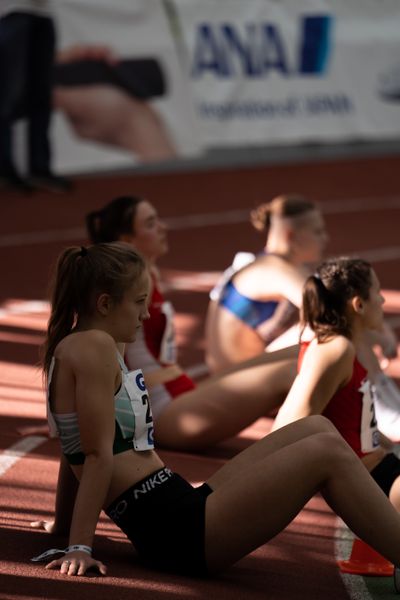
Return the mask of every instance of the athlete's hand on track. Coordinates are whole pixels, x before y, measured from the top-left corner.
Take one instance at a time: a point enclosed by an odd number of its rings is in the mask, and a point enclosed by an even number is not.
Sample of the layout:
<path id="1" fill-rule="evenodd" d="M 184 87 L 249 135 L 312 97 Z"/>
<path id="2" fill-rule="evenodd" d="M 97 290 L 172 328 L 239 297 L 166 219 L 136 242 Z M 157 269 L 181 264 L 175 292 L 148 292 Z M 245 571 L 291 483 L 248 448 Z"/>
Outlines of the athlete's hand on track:
<path id="1" fill-rule="evenodd" d="M 69 526 L 67 529 L 62 523 L 56 524 L 55 520 L 40 520 L 36 521 L 30 522 L 30 526 L 35 529 L 40 529 L 45 531 L 50 534 L 68 537 L 69 533 Z"/>
<path id="2" fill-rule="evenodd" d="M 55 528 L 55 521 L 53 520 L 49 521 L 43 520 L 37 520 L 39 521 L 34 521 L 30 523 L 30 527 L 37 529 L 42 529 L 49 533 L 53 534 L 57 534 L 57 532 Z"/>
<path id="3" fill-rule="evenodd" d="M 82 576 L 90 569 L 97 569 L 101 575 L 106 575 L 107 569 L 103 563 L 92 558 L 90 554 L 80 551 L 74 551 L 76 552 L 71 552 L 58 559 L 52 561 L 45 566 L 46 569 L 50 569 L 60 567 L 60 573 L 70 576 Z"/>

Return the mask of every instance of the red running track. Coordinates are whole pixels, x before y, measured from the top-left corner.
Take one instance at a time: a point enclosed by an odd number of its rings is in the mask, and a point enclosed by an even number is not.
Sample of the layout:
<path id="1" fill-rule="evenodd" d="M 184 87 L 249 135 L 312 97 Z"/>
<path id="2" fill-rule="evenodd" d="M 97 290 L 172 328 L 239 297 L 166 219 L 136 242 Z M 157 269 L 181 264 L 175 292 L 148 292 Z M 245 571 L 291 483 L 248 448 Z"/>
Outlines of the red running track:
<path id="1" fill-rule="evenodd" d="M 5 196 L 0 197 L 3 218 L 0 223 L 0 263 L 2 278 L 0 293 L 0 449 L 4 451 L 20 440 L 16 427 L 44 422 L 44 402 L 39 370 L 35 367 L 47 315 L 45 300 L 49 269 L 59 251 L 66 245 L 86 243 L 83 224 L 85 214 L 121 193 L 147 196 L 171 225 L 170 252 L 161 265 L 166 277 L 176 289 L 170 293 L 178 312 L 178 333 L 181 361 L 187 367 L 203 361 L 203 321 L 207 304 L 207 293 L 215 273 L 227 266 L 236 250 L 258 251 L 262 244 L 246 221 L 246 214 L 253 206 L 282 192 L 300 192 L 322 203 L 331 237 L 328 254 L 360 253 L 372 259 L 384 289 L 388 290 L 386 309 L 396 328 L 400 325 L 399 237 L 400 193 L 396 177 L 400 164 L 400 157 L 387 157 L 296 165 L 280 165 L 154 175 L 127 174 L 77 178 L 74 192 L 68 196 L 37 194 L 31 197 Z M 349 596 L 340 578 L 334 559 L 335 518 L 320 498 L 314 498 L 287 530 L 216 579 L 203 581 L 146 571 L 136 563 L 134 552 L 108 520 L 102 518 L 96 541 L 96 554 L 109 565 L 109 575 L 105 578 L 69 579 L 30 563 L 28 559 L 54 543 L 46 534 L 31 530 L 29 520 L 51 515 L 55 488 L 57 445 L 55 440 L 46 440 L 0 476 L 1 496 L 0 599 L 19 600 L 38 598 L 140 599 L 205 598 L 288 600 L 294 598 L 336 600 L 347 600 Z M 213 472 L 224 460 L 268 430 L 270 423 L 264 418 L 239 436 L 211 449 L 204 455 L 162 452 L 168 464 L 193 481 L 200 482 Z M 400 361 L 393 361 L 389 368 L 393 376 L 400 377 Z"/>

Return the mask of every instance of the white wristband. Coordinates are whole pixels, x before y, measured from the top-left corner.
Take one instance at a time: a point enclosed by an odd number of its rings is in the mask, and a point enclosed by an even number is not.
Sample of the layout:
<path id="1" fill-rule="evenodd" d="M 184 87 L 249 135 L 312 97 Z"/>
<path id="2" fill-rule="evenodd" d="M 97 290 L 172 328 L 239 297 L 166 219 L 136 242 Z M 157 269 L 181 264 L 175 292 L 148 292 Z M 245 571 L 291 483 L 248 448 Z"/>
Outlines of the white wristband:
<path id="1" fill-rule="evenodd" d="M 92 548 L 86 545 L 76 544 L 75 545 L 71 545 L 66 548 L 65 551 L 66 554 L 70 552 L 77 551 L 81 551 L 87 553 L 91 555 L 92 553 Z"/>
<path id="2" fill-rule="evenodd" d="M 56 554 L 66 554 L 70 552 L 77 551 L 82 551 L 87 553 L 91 555 L 92 553 L 92 548 L 88 546 L 84 545 L 77 544 L 75 545 L 71 545 L 64 549 L 51 549 L 42 553 L 38 556 L 32 558 L 31 561 L 35 562 L 39 562 L 44 561 L 48 558 Z"/>

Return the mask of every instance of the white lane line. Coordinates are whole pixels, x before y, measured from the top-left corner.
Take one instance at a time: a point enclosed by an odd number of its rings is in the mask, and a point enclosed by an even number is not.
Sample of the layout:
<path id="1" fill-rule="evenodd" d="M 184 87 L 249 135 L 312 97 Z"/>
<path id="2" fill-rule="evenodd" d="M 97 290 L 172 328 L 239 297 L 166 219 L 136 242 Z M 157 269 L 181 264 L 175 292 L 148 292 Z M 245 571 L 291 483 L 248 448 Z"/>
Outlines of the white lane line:
<path id="1" fill-rule="evenodd" d="M 353 542 L 354 536 L 350 530 L 338 516 L 336 519 L 336 528 L 334 551 L 336 560 L 345 560 L 350 556 Z M 363 577 L 358 575 L 342 573 L 337 566 L 342 580 L 349 596 L 350 600 L 373 600 L 373 598 L 369 592 Z"/>
<path id="2" fill-rule="evenodd" d="M 0 236 L 0 247 L 14 247 L 63 241 L 85 240 L 87 236 L 85 227 L 73 227 L 75 228 L 55 229 L 32 232 L 7 234 Z M 250 208 L 220 212 L 216 212 L 165 218 L 165 222 L 171 230 L 179 230 L 245 222 L 249 220 Z M 377 211 L 395 209 L 400 209 L 400 197 L 390 196 L 377 197 L 354 198 L 340 199 L 331 199 L 321 202 L 322 211 L 326 214 L 338 214 L 364 211 Z"/>
<path id="3" fill-rule="evenodd" d="M 347 199 L 331 199 L 320 203 L 323 214 L 332 214 L 371 211 L 377 211 L 395 209 L 395 210 L 400 209 L 400 196 L 386 196 L 382 197 L 351 198 Z"/>
<path id="4" fill-rule="evenodd" d="M 396 260 L 400 258 L 400 246 L 396 246 L 392 247 L 384 247 L 378 248 L 371 250 L 365 250 L 357 252 L 351 252 L 351 256 L 357 256 L 366 260 L 371 263 L 391 261 L 392 260 Z"/>
<path id="5" fill-rule="evenodd" d="M 66 241 L 86 239 L 87 235 L 84 227 L 80 227 L 78 228 L 60 229 L 39 231 L 20 233 L 8 234 L 0 236 L 0 247 L 10 247 L 30 245 L 55 242 L 60 241 Z"/>
<path id="6" fill-rule="evenodd" d="M 346 199 L 331 199 L 320 203 L 323 214 L 338 214 L 365 211 L 377 211 L 393 209 L 400 209 L 400 197 L 384 196 L 382 197 L 350 198 Z M 227 211 L 219 213 L 207 213 L 166 218 L 164 220 L 171 230 L 181 230 L 187 228 L 195 228 L 207 226 L 245 222 L 249 221 L 249 215 L 251 208 Z"/>
<path id="7" fill-rule="evenodd" d="M 0 476 L 4 475 L 6 472 L 22 458 L 31 451 L 48 439 L 43 436 L 29 436 L 17 442 L 0 453 Z"/>
<path id="8" fill-rule="evenodd" d="M 12 315 L 36 314 L 48 313 L 50 310 L 50 304 L 48 301 L 36 300 L 29 301 L 20 301 L 17 303 L 10 303 L 8 302 L 0 308 L 0 318 Z"/>

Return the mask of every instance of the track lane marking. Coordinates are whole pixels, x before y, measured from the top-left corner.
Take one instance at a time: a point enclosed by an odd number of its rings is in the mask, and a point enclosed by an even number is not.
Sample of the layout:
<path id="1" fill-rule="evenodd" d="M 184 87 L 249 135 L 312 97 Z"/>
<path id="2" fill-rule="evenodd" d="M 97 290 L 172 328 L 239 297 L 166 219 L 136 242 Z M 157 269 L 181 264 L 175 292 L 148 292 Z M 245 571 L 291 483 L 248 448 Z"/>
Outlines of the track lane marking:
<path id="1" fill-rule="evenodd" d="M 335 560 L 341 560 L 346 559 L 350 556 L 354 537 L 354 535 L 340 517 L 336 517 L 334 552 Z M 349 595 L 350 600 L 373 600 L 365 582 L 363 576 L 343 573 L 337 568 L 345 588 Z"/>
<path id="2" fill-rule="evenodd" d="M 383 196 L 377 197 L 329 199 L 325 201 L 320 201 L 323 214 L 341 214 L 364 211 L 400 210 L 400 196 Z M 251 208 L 220 212 L 204 213 L 174 217 L 167 217 L 163 219 L 170 230 L 180 230 L 210 226 L 248 222 Z M 0 235 L 0 247 L 10 247 L 49 243 L 60 241 L 66 241 L 86 239 L 87 233 L 83 226 L 63 229 L 53 229 L 41 231 L 20 233 L 13 233 Z"/>
<path id="3" fill-rule="evenodd" d="M 22 458 L 49 438 L 42 436 L 29 436 L 19 441 L 2 451 L 0 455 L 0 476 L 4 475 L 4 474 Z"/>

